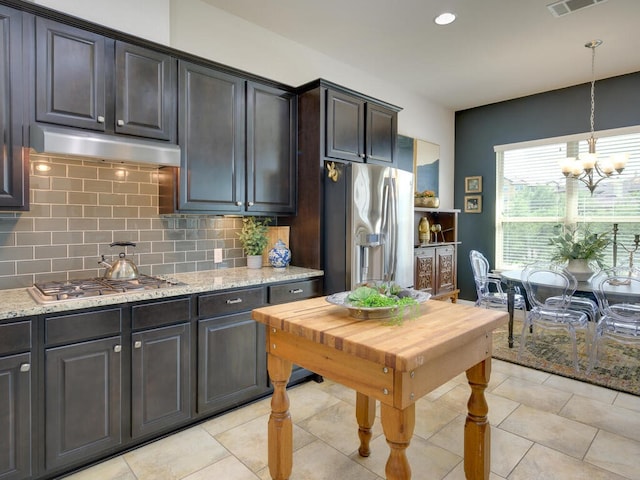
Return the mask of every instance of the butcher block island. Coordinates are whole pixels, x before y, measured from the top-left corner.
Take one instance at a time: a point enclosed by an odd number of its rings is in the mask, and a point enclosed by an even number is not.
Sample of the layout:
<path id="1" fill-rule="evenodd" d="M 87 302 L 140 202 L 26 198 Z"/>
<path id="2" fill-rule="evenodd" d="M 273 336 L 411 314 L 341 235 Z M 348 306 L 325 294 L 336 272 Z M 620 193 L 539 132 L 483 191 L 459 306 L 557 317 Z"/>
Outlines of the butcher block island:
<path id="1" fill-rule="evenodd" d="M 269 469 L 273 480 L 289 479 L 292 469 L 292 427 L 286 386 L 294 363 L 353 389 L 357 392 L 356 417 L 359 425 L 360 455 L 368 457 L 376 400 L 381 403 L 381 422 L 390 450 L 386 466 L 386 475 L 389 480 L 411 479 L 411 471 L 406 455 L 415 425 L 415 401 L 462 372 L 466 372 L 471 389 L 464 431 L 464 466 L 467 479 L 488 479 L 490 470 L 490 429 L 487 417 L 488 409 L 484 394 L 490 375 L 493 330 L 508 321 L 508 313 L 430 300 L 420 306 L 420 312 L 394 322 L 379 320 L 360 320 L 350 317 L 348 309 L 328 303 L 324 297 L 253 309 L 253 319 L 267 326 L 268 372 L 274 388 L 268 430 Z"/>

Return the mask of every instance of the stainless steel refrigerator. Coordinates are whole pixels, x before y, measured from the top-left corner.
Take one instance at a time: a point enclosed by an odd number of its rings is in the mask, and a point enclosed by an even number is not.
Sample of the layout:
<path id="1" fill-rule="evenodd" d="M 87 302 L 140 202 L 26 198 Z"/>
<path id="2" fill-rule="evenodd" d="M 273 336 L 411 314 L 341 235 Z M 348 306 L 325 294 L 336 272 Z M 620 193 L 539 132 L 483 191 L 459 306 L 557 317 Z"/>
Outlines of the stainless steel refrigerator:
<path id="1" fill-rule="evenodd" d="M 352 163 L 346 164 L 326 162 L 325 166 L 323 214 L 325 293 L 329 294 L 353 289 L 358 284 L 368 280 L 383 280 L 392 281 L 404 287 L 413 287 L 413 237 L 413 173 L 377 165 Z"/>

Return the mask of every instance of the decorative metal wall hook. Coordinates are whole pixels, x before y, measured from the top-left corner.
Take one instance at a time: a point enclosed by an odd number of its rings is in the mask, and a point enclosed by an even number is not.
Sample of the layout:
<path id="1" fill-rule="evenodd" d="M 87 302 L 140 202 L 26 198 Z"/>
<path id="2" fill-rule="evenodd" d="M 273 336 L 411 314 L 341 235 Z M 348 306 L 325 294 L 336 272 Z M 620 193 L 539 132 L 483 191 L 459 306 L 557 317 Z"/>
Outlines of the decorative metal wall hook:
<path id="1" fill-rule="evenodd" d="M 328 178 L 332 180 L 333 182 L 337 182 L 339 178 L 340 173 L 338 168 L 335 163 L 336 162 L 327 162 L 326 165 Z"/>

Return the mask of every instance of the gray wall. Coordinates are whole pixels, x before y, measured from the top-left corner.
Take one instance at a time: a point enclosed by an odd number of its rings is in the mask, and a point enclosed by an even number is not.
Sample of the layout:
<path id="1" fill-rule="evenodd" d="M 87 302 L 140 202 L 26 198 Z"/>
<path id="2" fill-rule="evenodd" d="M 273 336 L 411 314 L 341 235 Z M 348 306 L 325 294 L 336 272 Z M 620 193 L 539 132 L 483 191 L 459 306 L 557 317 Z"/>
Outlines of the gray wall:
<path id="1" fill-rule="evenodd" d="M 484 252 L 492 266 L 494 265 L 496 164 L 493 146 L 585 132 L 589 132 L 590 94 L 590 83 L 576 86 L 467 110 L 456 112 L 455 129 L 455 164 L 454 205 L 462 211 L 459 218 L 459 239 L 462 243 L 458 251 L 458 284 L 461 291 L 460 298 L 475 301 L 476 294 L 468 256 L 471 249 Z M 640 71 L 632 74 L 597 81 L 595 85 L 595 130 L 604 130 L 640 124 Z M 481 214 L 464 214 L 464 177 L 478 175 L 483 176 L 483 206 Z"/>

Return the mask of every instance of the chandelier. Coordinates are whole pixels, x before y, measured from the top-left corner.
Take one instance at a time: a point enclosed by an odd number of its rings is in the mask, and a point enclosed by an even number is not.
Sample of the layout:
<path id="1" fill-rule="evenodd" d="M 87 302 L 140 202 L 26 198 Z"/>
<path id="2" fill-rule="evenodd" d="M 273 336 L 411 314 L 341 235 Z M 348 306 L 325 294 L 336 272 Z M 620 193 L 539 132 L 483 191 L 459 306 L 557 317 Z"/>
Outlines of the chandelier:
<path id="1" fill-rule="evenodd" d="M 592 52 L 591 72 L 592 76 L 591 85 L 590 136 L 587 140 L 588 144 L 588 153 L 580 153 L 578 159 L 574 157 L 567 157 L 560 160 L 560 166 L 564 176 L 570 178 L 574 178 L 584 183 L 590 191 L 592 195 L 596 187 L 602 180 L 611 176 L 616 172 L 619 174 L 623 171 L 626 165 L 628 156 L 626 153 L 617 153 L 612 155 L 608 158 L 599 158 L 596 152 L 596 139 L 594 135 L 595 101 L 595 49 L 604 42 L 601 40 L 594 40 L 585 44 L 585 47 L 591 48 Z"/>

